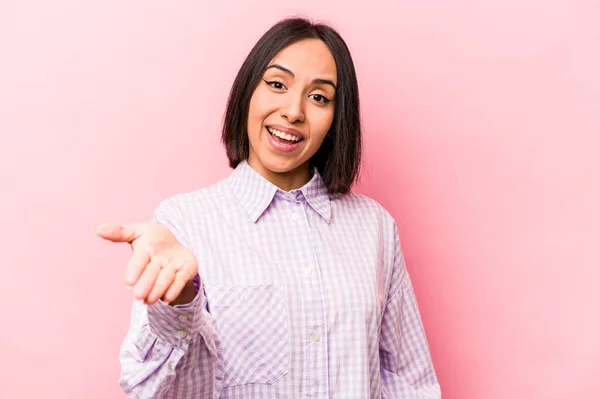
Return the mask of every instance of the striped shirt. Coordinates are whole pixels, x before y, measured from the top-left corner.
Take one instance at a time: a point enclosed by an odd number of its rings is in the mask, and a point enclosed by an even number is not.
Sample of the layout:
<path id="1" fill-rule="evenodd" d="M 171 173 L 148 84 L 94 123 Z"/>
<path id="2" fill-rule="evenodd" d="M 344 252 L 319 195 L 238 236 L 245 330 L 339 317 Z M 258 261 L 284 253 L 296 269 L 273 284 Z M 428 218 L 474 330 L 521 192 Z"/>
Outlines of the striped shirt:
<path id="1" fill-rule="evenodd" d="M 282 192 L 243 161 L 228 177 L 210 186 L 191 192 L 178 194 L 162 201 L 154 211 L 154 220 L 168 227 L 182 244 L 196 255 L 199 267 L 195 282 L 197 295 L 190 304 L 170 306 L 160 302 L 148 306 L 139 301 L 133 301 L 130 326 L 120 350 L 121 373 L 120 385 L 129 398 L 417 398 L 441 398 L 440 390 L 410 279 L 405 266 L 395 221 L 385 209 L 372 199 L 358 194 L 328 195 L 324 182 L 316 169 L 310 181 L 300 189 Z"/>

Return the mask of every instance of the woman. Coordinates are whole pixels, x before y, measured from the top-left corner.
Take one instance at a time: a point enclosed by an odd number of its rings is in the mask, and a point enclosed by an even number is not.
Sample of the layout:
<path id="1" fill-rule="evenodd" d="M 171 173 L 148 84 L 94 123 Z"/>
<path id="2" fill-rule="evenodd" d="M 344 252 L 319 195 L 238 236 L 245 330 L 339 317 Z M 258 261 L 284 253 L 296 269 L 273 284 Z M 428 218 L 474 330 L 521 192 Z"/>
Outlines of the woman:
<path id="1" fill-rule="evenodd" d="M 228 102 L 222 135 L 233 174 L 212 186 L 167 198 L 156 209 L 153 223 L 99 226 L 98 235 L 110 241 L 131 243 L 134 251 L 126 271 L 126 284 L 135 286 L 131 325 L 121 349 L 121 386 L 130 398 L 437 398 L 441 395 L 393 218 L 375 201 L 349 191 L 359 172 L 361 149 L 358 90 L 353 63 L 344 41 L 332 28 L 300 19 L 287 19 L 273 26 L 256 44 L 237 74 Z"/>

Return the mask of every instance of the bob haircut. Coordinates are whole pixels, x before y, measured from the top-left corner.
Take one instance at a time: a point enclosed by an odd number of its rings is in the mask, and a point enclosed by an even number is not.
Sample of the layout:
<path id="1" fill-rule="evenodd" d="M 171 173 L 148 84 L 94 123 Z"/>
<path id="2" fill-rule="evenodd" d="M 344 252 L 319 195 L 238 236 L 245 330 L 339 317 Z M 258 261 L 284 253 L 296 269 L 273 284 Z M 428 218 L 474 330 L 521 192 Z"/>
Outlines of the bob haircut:
<path id="1" fill-rule="evenodd" d="M 326 25 L 313 23 L 303 18 L 287 18 L 272 26 L 257 42 L 243 63 L 235 79 L 230 91 L 225 113 L 221 141 L 225 146 L 230 167 L 234 168 L 249 156 L 249 143 L 247 125 L 250 101 L 254 91 L 272 59 L 286 47 L 304 39 L 318 39 L 324 42 L 330 50 L 335 61 L 337 73 L 337 87 L 333 121 L 330 129 L 322 145 L 309 161 L 311 167 L 316 166 L 325 183 L 329 194 L 347 194 L 359 175 L 362 151 L 362 144 L 358 87 L 354 65 L 347 45 L 336 30 Z"/>

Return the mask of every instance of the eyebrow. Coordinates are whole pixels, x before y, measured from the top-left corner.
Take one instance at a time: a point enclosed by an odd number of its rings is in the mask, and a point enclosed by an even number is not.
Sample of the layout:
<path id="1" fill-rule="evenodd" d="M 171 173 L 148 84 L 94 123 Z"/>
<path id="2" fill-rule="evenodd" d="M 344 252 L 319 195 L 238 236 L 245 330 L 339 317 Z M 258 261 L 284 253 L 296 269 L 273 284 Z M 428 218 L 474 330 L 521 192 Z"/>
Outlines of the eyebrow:
<path id="1" fill-rule="evenodd" d="M 288 69 L 280 65 L 276 64 L 273 64 L 269 66 L 268 65 L 267 70 L 273 68 L 278 69 L 292 77 L 295 77 L 294 73 Z M 317 78 L 313 80 L 313 84 L 326 84 L 330 85 L 336 90 L 338 89 L 337 88 L 335 84 L 330 80 Z"/>

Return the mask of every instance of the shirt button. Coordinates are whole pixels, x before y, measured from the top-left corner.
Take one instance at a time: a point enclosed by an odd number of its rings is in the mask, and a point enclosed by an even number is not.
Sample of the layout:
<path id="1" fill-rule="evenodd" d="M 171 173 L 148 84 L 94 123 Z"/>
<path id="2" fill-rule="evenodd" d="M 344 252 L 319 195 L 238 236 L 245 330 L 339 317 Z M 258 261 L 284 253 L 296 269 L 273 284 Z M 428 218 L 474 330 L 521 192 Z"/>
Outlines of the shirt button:
<path id="1" fill-rule="evenodd" d="M 296 213 L 292 213 L 291 217 L 292 217 L 293 220 L 297 220 L 298 218 L 298 214 Z"/>
<path id="2" fill-rule="evenodd" d="M 181 330 L 177 332 L 177 334 L 180 338 L 184 338 L 188 335 L 187 334 L 185 331 Z"/>
<path id="3" fill-rule="evenodd" d="M 320 341 L 320 337 L 317 335 L 316 334 L 312 334 L 311 338 L 312 342 L 318 342 Z"/>
<path id="4" fill-rule="evenodd" d="M 187 315 L 182 315 L 184 314 L 178 316 L 178 318 L 179 320 L 185 322 L 183 321 L 187 321 L 188 317 Z"/>
<path id="5" fill-rule="evenodd" d="M 306 275 L 311 275 L 312 273 L 312 269 L 308 268 L 306 268 L 305 271 Z"/>

